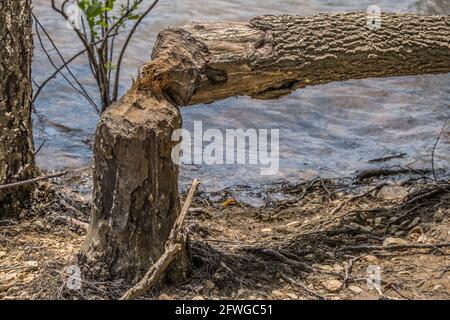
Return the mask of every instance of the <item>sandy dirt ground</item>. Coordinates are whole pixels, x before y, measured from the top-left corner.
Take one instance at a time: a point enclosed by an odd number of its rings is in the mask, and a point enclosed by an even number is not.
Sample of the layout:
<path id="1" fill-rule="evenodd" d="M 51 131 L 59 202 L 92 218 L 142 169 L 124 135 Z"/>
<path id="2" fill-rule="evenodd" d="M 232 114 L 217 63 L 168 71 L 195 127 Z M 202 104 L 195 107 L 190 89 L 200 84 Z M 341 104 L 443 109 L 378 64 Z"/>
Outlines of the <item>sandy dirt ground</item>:
<path id="1" fill-rule="evenodd" d="M 317 178 L 296 184 L 280 184 L 267 191 L 266 203 L 261 207 L 251 207 L 236 200 L 239 190 L 212 193 L 199 192 L 194 199 L 187 222 L 189 228 L 193 262 L 189 278 L 181 284 L 161 284 L 142 299 L 411 299 L 450 299 L 450 186 L 446 181 L 441 183 L 412 180 L 371 181 L 358 184 Z M 120 281 L 95 283 L 81 280 L 81 289 L 68 285 L 77 254 L 82 246 L 89 216 L 89 196 L 66 190 L 64 186 L 50 187 L 56 198 L 50 196 L 36 213 L 17 221 L 0 221 L 0 299 L 116 299 L 128 288 Z M 286 194 L 282 200 L 272 200 L 269 194 Z"/>

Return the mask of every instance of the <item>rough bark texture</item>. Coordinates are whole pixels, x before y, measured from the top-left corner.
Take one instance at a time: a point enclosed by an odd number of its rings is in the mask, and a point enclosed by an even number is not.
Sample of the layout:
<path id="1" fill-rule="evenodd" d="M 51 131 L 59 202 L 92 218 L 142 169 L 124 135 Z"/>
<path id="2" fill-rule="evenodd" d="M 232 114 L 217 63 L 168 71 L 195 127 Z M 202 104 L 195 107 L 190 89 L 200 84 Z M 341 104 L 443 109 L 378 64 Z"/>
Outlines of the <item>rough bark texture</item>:
<path id="1" fill-rule="evenodd" d="M 30 0 L 1 0 L 0 5 L 0 130 L 0 184 L 6 184 L 33 178 L 36 172 L 34 160 L 31 120 L 31 97 L 32 93 L 31 80 L 31 61 L 33 48 Z M 7 217 L 17 217 L 19 211 L 28 201 L 33 185 L 23 186 L 0 191 L 0 218 Z"/>
<path id="2" fill-rule="evenodd" d="M 97 127 L 94 154 L 94 181 L 93 210 L 85 247 L 79 259 L 85 267 L 85 276 L 100 279 L 123 279 L 133 283 L 140 279 L 164 252 L 164 246 L 175 220 L 180 212 L 180 206 L 178 192 L 178 167 L 171 161 L 171 151 L 174 144 L 171 140 L 172 131 L 181 127 L 181 116 L 177 107 L 171 105 L 166 101 L 157 97 L 141 95 L 131 91 L 106 111 Z M 177 263 L 177 268 L 173 268 L 170 276 L 175 280 L 184 277 L 183 272 L 187 269 L 188 253 L 185 247 Z"/>
<path id="3" fill-rule="evenodd" d="M 274 98 L 287 94 L 298 88 L 335 81 L 373 77 L 399 76 L 450 72 L 450 16 L 423 16 L 412 14 L 384 13 L 381 17 L 381 29 L 375 30 L 367 28 L 367 16 L 363 12 L 342 14 L 321 14 L 307 17 L 291 16 L 265 16 L 254 18 L 248 23 L 203 23 L 165 30 L 160 34 L 153 53 L 153 61 L 143 67 L 139 84 L 139 90 L 161 91 L 172 100 L 181 105 L 210 102 L 232 96 L 245 95 L 263 99 Z"/>
<path id="4" fill-rule="evenodd" d="M 382 14 L 382 29 L 374 30 L 367 28 L 366 14 L 360 13 L 332 15 L 324 14 L 308 17 L 286 16 L 265 16 L 252 19 L 249 23 L 205 23 L 167 29 L 160 34 L 152 55 L 153 60 L 142 68 L 140 76 L 128 94 L 103 115 L 96 134 L 94 182 L 94 204 L 90 229 L 82 257 L 90 272 L 98 278 L 124 278 L 135 281 L 161 256 L 172 225 L 179 212 L 179 201 L 177 192 L 178 168 L 171 161 L 171 133 L 182 124 L 178 106 L 218 100 L 237 95 L 247 95 L 258 98 L 276 98 L 304 86 L 351 79 L 450 72 L 450 17 L 430 17 L 407 14 Z M 178 271 L 169 273 L 179 279 L 188 264 L 188 255 L 185 247 L 177 265 Z"/>

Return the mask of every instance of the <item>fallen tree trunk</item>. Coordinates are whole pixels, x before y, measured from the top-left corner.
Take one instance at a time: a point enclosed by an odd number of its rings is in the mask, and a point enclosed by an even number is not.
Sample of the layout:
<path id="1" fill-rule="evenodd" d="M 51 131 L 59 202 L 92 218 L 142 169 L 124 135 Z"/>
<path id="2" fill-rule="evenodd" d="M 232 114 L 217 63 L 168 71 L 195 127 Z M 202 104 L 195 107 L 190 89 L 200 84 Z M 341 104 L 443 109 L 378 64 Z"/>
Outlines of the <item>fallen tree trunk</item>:
<path id="1" fill-rule="evenodd" d="M 139 91 L 162 92 L 171 100 L 180 105 L 211 102 L 233 96 L 246 95 L 260 99 L 276 98 L 308 85 L 316 85 L 336 81 L 374 77 L 400 76 L 450 72 L 450 16 L 423 16 L 412 14 L 384 13 L 381 17 L 381 29 L 375 30 L 367 28 L 367 14 L 359 13 L 342 14 L 321 14 L 307 17 L 291 16 L 266 16 L 254 18 L 248 23 L 202 23 L 176 28 L 170 28 L 160 33 L 152 55 L 153 60 L 143 67 L 138 84 Z"/>
<path id="2" fill-rule="evenodd" d="M 252 19 L 249 23 L 203 23 L 168 29 L 160 33 L 152 55 L 153 60 L 142 68 L 139 77 L 125 97 L 104 113 L 97 129 L 95 142 L 93 211 L 85 248 L 81 256 L 86 271 L 97 278 L 121 278 L 135 282 L 161 257 L 172 226 L 180 211 L 178 192 L 178 166 L 171 161 L 171 133 L 182 125 L 178 106 L 209 102 L 233 96 L 246 95 L 263 99 L 280 97 L 304 86 L 352 79 L 450 72 L 450 17 L 422 16 L 411 14 L 383 14 L 381 28 L 377 30 L 367 28 L 367 16 L 361 13 L 335 14 L 321 14 L 309 17 L 287 16 L 265 16 Z M 184 246 L 169 275 L 176 279 L 182 278 L 189 262 L 188 249 Z"/>

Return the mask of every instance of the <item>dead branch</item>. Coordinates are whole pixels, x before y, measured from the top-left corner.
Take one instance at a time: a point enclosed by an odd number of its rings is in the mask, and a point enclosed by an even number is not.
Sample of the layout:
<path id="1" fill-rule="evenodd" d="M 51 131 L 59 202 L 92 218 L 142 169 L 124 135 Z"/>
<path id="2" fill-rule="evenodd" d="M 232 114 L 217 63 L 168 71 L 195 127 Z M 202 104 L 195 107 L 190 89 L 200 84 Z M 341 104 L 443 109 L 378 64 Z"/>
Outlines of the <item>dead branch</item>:
<path id="1" fill-rule="evenodd" d="M 175 222 L 169 237 L 165 245 L 165 253 L 160 258 L 149 270 L 141 280 L 132 288 L 127 291 L 119 300 L 130 300 L 138 297 L 148 291 L 151 287 L 157 283 L 161 276 L 180 251 L 185 242 L 186 235 L 183 226 L 184 221 L 188 212 L 189 207 L 193 199 L 196 190 L 200 182 L 199 180 L 195 179 L 192 184 L 180 214 Z"/>
<path id="2" fill-rule="evenodd" d="M 326 300 L 328 299 L 324 296 L 310 289 L 305 285 L 296 281 L 282 273 L 281 272 L 281 277 L 295 288 L 298 287 L 299 287 L 310 295 L 315 297 L 321 300 Z"/>
<path id="3" fill-rule="evenodd" d="M 65 175 L 69 172 L 67 171 L 63 171 L 65 172 L 62 172 L 46 175 L 27 180 L 22 181 L 8 184 L 2 185 L 0 185 L 0 190 L 2 190 L 17 187 L 33 183 L 40 181 L 58 177 Z"/>
<path id="4" fill-rule="evenodd" d="M 371 169 L 365 170 L 358 172 L 356 176 L 355 175 L 355 179 L 359 181 L 371 178 L 385 176 L 397 175 L 399 174 L 418 173 L 425 174 L 429 172 L 429 170 L 425 169 L 413 169 L 415 170 L 408 168 L 379 168 L 375 169 Z"/>
<path id="5" fill-rule="evenodd" d="M 369 160 L 368 163 L 383 162 L 389 161 L 393 159 L 400 158 L 402 158 L 406 156 L 408 154 L 404 153 L 400 153 L 389 156 L 381 157 Z"/>
<path id="6" fill-rule="evenodd" d="M 375 191 L 377 191 L 377 192 L 382 188 L 389 185 L 388 183 L 382 183 L 378 185 L 361 194 L 351 196 L 350 198 L 343 201 L 334 209 L 332 211 L 330 214 L 330 215 L 334 215 L 340 211 L 347 203 L 352 201 L 358 199 L 365 197 L 371 193 Z"/>
<path id="7" fill-rule="evenodd" d="M 416 244 L 418 243 L 410 244 L 403 244 L 386 246 L 372 245 L 349 246 L 338 249 L 338 251 L 353 251 L 376 250 L 390 250 L 413 249 L 420 249 L 441 248 L 450 247 L 450 242 L 442 242 L 444 243 L 428 244 Z"/>

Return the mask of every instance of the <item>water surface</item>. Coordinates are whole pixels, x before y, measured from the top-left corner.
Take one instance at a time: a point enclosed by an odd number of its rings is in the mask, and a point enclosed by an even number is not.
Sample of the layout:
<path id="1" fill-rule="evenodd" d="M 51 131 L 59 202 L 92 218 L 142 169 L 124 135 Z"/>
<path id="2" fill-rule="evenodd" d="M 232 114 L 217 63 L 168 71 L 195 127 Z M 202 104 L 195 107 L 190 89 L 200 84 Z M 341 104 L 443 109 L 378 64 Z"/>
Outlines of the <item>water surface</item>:
<path id="1" fill-rule="evenodd" d="M 355 171 L 382 164 L 367 163 L 371 159 L 402 153 L 406 154 L 405 158 L 392 160 L 381 165 L 408 165 L 419 167 L 429 166 L 433 144 L 446 118 L 450 117 L 450 74 L 439 75 L 347 81 L 302 89 L 281 99 L 268 101 L 253 100 L 246 97 L 232 98 L 207 105 L 198 105 L 183 109 L 184 128 L 192 129 L 194 120 L 203 120 L 203 128 L 272 128 L 280 130 L 280 172 L 274 176 L 261 176 L 259 167 L 230 165 L 191 165 L 181 167 L 180 184 L 185 187 L 195 176 L 201 178 L 205 189 L 215 190 L 238 184 L 257 185 L 283 180 L 293 181 L 318 175 L 329 177 L 352 175 Z M 248 21 L 251 17 L 267 13 L 308 15 L 323 12 L 340 12 L 366 9 L 372 1 L 285 0 L 281 1 L 263 0 L 179 0 L 175 1 L 161 0 L 152 13 L 145 19 L 128 49 L 121 80 L 121 93 L 130 86 L 131 78 L 136 75 L 138 66 L 149 60 L 150 54 L 158 32 L 169 26 L 186 24 L 195 21 Z M 44 90 L 36 103 L 34 121 L 36 146 L 47 140 L 38 156 L 39 167 L 49 170 L 89 166 L 91 161 L 93 134 L 98 117 L 86 101 L 75 92 L 59 75 Z M 35 13 L 51 34 L 63 54 L 68 58 L 82 48 L 72 32 L 65 27 L 65 22 L 51 10 L 48 0 L 33 0 Z M 450 0 L 386 1 L 376 3 L 385 11 L 415 12 L 426 14 L 450 14 Z M 38 84 L 53 71 L 36 39 L 36 50 L 33 65 L 33 78 Z M 97 94 L 84 56 L 71 63 L 71 68 L 93 97 Z M 436 166 L 447 169 L 450 160 L 449 136 L 445 134 L 436 151 Z M 46 42 L 52 56 L 58 57 Z"/>

